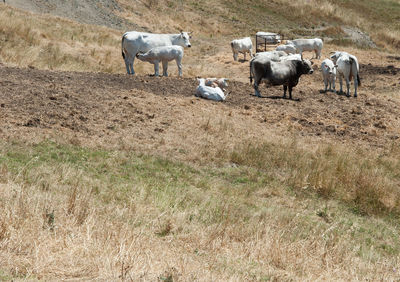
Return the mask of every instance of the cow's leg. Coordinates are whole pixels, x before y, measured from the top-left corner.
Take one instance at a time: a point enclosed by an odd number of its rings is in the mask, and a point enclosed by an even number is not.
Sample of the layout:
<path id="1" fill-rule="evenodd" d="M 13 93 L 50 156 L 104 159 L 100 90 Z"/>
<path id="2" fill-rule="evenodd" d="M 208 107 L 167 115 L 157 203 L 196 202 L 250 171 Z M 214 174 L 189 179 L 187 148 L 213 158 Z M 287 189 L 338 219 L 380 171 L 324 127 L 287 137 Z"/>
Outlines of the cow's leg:
<path id="1" fill-rule="evenodd" d="M 127 56 L 124 58 L 124 60 L 126 67 L 127 74 L 130 74 L 129 62 Z"/>
<path id="2" fill-rule="evenodd" d="M 246 60 L 246 53 L 248 52 L 245 51 L 243 52 L 244 56 L 244 60 Z"/>
<path id="3" fill-rule="evenodd" d="M 340 94 L 343 93 L 342 84 L 343 84 L 342 81 L 342 77 L 343 76 L 339 75 L 339 80 L 340 88 L 339 92 Z"/>
<path id="4" fill-rule="evenodd" d="M 233 54 L 234 61 L 237 61 L 238 56 L 238 52 L 234 51 Z"/>
<path id="5" fill-rule="evenodd" d="M 135 58 L 135 56 L 126 56 L 125 58 L 125 62 L 126 66 L 127 74 L 133 74 L 131 75 L 135 74 L 134 70 L 133 65 Z"/>
<path id="6" fill-rule="evenodd" d="M 177 58 L 176 61 L 178 69 L 179 76 L 182 77 L 182 67 L 181 58 Z"/>
<path id="7" fill-rule="evenodd" d="M 261 97 L 258 87 L 261 81 L 261 78 L 255 78 L 254 85 L 255 92 L 255 96 L 260 97 Z"/>
<path id="8" fill-rule="evenodd" d="M 289 99 L 292 100 L 292 86 L 287 87 L 289 88 Z"/>
<path id="9" fill-rule="evenodd" d="M 325 87 L 324 92 L 326 93 L 327 92 L 328 80 L 325 76 L 324 78 L 324 85 Z"/>
<path id="10" fill-rule="evenodd" d="M 154 68 L 155 74 L 153 75 L 158 76 L 159 76 L 159 61 L 155 61 L 154 64 Z"/>
<path id="11" fill-rule="evenodd" d="M 134 66 L 135 57 L 133 57 L 131 63 L 130 62 L 131 74 L 134 75 L 135 73 L 134 68 L 133 64 Z"/>
<path id="12" fill-rule="evenodd" d="M 286 98 L 287 87 L 285 84 L 283 87 L 284 92 L 283 97 L 284 98 Z"/>
<path id="13" fill-rule="evenodd" d="M 168 67 L 168 61 L 162 61 L 163 71 L 163 76 L 167 77 L 168 75 L 167 71 Z"/>
<path id="14" fill-rule="evenodd" d="M 347 93 L 347 97 L 351 96 L 350 95 L 350 81 L 348 77 L 347 76 L 346 81 Z"/>
<path id="15" fill-rule="evenodd" d="M 357 93 L 358 81 L 357 76 L 358 75 L 354 76 L 354 97 L 357 97 Z"/>
<path id="16" fill-rule="evenodd" d="M 336 92 L 335 85 L 335 79 L 332 79 L 331 85 L 332 83 L 333 92 L 337 93 Z"/>
<path id="17" fill-rule="evenodd" d="M 253 53 L 251 48 L 249 51 L 251 58 L 253 58 L 253 56 L 254 58 Z"/>

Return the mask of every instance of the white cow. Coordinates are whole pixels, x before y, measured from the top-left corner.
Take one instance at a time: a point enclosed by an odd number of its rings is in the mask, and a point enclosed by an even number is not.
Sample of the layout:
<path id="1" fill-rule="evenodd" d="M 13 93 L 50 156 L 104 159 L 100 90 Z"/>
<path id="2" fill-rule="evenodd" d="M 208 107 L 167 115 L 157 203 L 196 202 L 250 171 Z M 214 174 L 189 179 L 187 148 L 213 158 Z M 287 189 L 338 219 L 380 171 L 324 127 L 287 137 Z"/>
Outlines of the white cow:
<path id="1" fill-rule="evenodd" d="M 336 93 L 335 85 L 336 75 L 336 68 L 332 60 L 328 59 L 326 59 L 322 62 L 321 67 L 321 68 L 323 76 L 325 89 L 324 90 L 325 94 L 327 91 L 328 85 L 329 83 L 329 91 L 332 91 L 332 87 L 333 87 L 333 91 Z"/>
<path id="2" fill-rule="evenodd" d="M 296 54 L 297 52 L 297 50 L 295 46 L 291 44 L 284 44 L 277 46 L 275 50 L 278 51 L 283 51 L 287 53 L 288 54 Z"/>
<path id="3" fill-rule="evenodd" d="M 259 52 L 255 54 L 255 57 L 257 57 L 261 56 L 266 58 L 270 58 L 270 60 L 275 61 L 279 61 L 281 57 L 289 55 L 286 52 L 282 51 L 266 51 L 264 52 Z"/>
<path id="4" fill-rule="evenodd" d="M 357 87 L 361 85 L 359 74 L 359 64 L 357 58 L 353 55 L 346 52 L 341 52 L 337 51 L 330 57 L 335 64 L 339 77 L 340 89 L 340 93 L 343 93 L 342 86 L 342 81 L 343 77 L 346 81 L 347 91 L 347 96 L 350 96 L 350 82 L 353 77 L 354 79 L 354 97 L 357 97 Z"/>
<path id="5" fill-rule="evenodd" d="M 186 32 L 182 32 L 178 34 L 156 34 L 140 32 L 132 31 L 130 32 L 126 32 L 122 37 L 122 56 L 125 62 L 126 68 L 128 74 L 135 74 L 133 66 L 136 54 L 140 52 L 147 52 L 152 49 L 156 47 L 176 45 L 184 47 L 191 47 L 190 40 L 190 33 Z"/>
<path id="6" fill-rule="evenodd" d="M 205 84 L 206 86 L 217 87 L 221 88 L 224 92 L 228 85 L 228 79 L 226 78 L 219 78 L 221 79 L 213 78 L 206 78 L 205 80 Z"/>
<path id="7" fill-rule="evenodd" d="M 247 52 L 250 53 L 250 56 L 253 57 L 252 49 L 253 47 L 252 42 L 250 37 L 245 37 L 247 38 L 238 39 L 231 41 L 231 46 L 234 60 L 237 61 L 238 59 L 238 53 L 243 53 L 244 55 L 244 60 L 246 60 L 246 54 Z"/>
<path id="8" fill-rule="evenodd" d="M 300 61 L 303 60 L 302 56 L 299 54 L 289 54 L 291 55 L 281 56 L 279 59 L 279 61 L 283 61 L 298 60 Z"/>
<path id="9" fill-rule="evenodd" d="M 156 47 L 145 53 L 139 53 L 135 56 L 140 60 L 149 62 L 154 64 L 155 76 L 159 76 L 159 63 L 162 62 L 163 70 L 163 76 L 168 76 L 167 70 L 168 68 L 168 62 L 174 60 L 176 61 L 178 68 L 179 76 L 182 76 L 182 63 L 181 63 L 183 56 L 184 52 L 183 47 L 175 45 L 171 46 L 166 46 Z"/>
<path id="10" fill-rule="evenodd" d="M 313 39 L 301 39 L 289 40 L 288 39 L 287 44 L 293 45 L 297 49 L 297 53 L 302 54 L 303 51 L 314 51 L 317 59 L 321 58 L 321 52 L 323 45 L 323 41 L 319 38 L 315 38 Z"/>
<path id="11" fill-rule="evenodd" d="M 198 79 L 199 85 L 196 89 L 196 91 L 195 95 L 206 99 L 209 99 L 217 101 L 223 101 L 227 98 L 226 97 L 222 89 L 218 87 L 213 88 L 215 87 L 206 86 L 205 84 L 205 80 L 204 78 L 200 78 Z"/>

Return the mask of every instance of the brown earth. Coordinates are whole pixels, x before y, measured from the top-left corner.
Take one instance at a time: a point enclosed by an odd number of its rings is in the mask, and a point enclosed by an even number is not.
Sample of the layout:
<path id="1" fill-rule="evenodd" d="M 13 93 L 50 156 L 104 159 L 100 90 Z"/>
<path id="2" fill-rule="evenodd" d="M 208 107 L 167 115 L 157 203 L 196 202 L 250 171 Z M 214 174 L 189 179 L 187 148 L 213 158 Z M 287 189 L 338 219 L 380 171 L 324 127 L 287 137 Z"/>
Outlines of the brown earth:
<path id="1" fill-rule="evenodd" d="M 131 149 L 175 156 L 180 159 L 200 159 L 207 155 L 213 157 L 247 140 L 258 142 L 285 135 L 308 138 L 312 143 L 323 140 L 381 148 L 400 138 L 400 103 L 397 97 L 366 90 L 383 81 L 394 81 L 388 86 L 392 92 L 399 88 L 400 67 L 361 65 L 363 87 L 359 88 L 359 97 L 355 98 L 331 93 L 321 94 L 321 77 L 318 72 L 309 76 L 303 76 L 293 95 L 299 100 L 282 99 L 282 88 L 260 88 L 266 98 L 253 97 L 253 90 L 250 84 L 234 81 L 230 83 L 227 100 L 223 103 L 210 101 L 194 97 L 197 81 L 193 78 L 130 76 L 119 74 L 64 72 L 14 68 L 0 65 L 0 137 L 36 142 L 45 139 L 54 139 L 71 143 Z"/>

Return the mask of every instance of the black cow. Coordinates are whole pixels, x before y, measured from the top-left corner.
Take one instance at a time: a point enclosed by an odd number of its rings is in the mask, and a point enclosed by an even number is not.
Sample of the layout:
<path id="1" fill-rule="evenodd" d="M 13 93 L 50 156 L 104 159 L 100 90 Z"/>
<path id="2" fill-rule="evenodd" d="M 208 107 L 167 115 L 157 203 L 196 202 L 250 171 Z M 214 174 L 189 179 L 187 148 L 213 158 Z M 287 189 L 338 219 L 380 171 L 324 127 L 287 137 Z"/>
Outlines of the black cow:
<path id="1" fill-rule="evenodd" d="M 283 85 L 284 93 L 283 97 L 286 98 L 286 92 L 289 87 L 289 98 L 292 99 L 292 88 L 298 84 L 300 76 L 303 74 L 313 74 L 312 63 L 308 60 L 292 60 L 282 61 L 278 62 L 272 61 L 268 58 L 262 56 L 258 56 L 250 61 L 250 73 L 251 71 L 250 79 L 250 83 L 252 83 L 252 75 L 254 75 L 254 83 L 255 95 L 259 97 L 261 96 L 258 87 L 260 83 L 264 80 L 267 85 L 275 86 L 279 85 Z"/>

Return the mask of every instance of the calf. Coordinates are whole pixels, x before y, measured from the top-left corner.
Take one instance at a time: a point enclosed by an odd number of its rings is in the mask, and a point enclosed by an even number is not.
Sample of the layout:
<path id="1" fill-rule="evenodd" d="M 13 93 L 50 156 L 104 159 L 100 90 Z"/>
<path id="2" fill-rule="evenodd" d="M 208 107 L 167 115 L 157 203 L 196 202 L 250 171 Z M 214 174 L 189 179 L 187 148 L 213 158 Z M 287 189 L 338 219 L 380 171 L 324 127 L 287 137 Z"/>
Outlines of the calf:
<path id="1" fill-rule="evenodd" d="M 323 76 L 325 88 L 324 91 L 326 94 L 328 85 L 329 83 L 329 91 L 332 91 L 332 87 L 333 87 L 333 91 L 336 93 L 335 87 L 336 73 L 336 68 L 333 62 L 329 59 L 325 59 L 323 62 L 322 61 L 321 68 Z"/>
<path id="2" fill-rule="evenodd" d="M 200 78 L 199 80 L 198 78 L 199 84 L 199 85 L 196 89 L 196 93 L 195 95 L 200 97 L 217 101 L 223 101 L 227 98 L 226 97 L 222 89 L 218 87 L 213 88 L 215 87 L 206 86 L 205 84 L 205 80 L 204 78 Z"/>
<path id="3" fill-rule="evenodd" d="M 286 92 L 289 87 L 289 98 L 292 99 L 292 88 L 298 84 L 299 79 L 302 74 L 313 74 L 312 63 L 308 60 L 291 60 L 276 62 L 266 59 L 262 57 L 256 57 L 250 61 L 250 65 L 251 71 L 254 75 L 254 83 L 255 95 L 259 97 L 261 96 L 258 87 L 260 83 L 264 80 L 267 85 L 277 86 L 278 85 L 283 85 L 284 94 L 283 97 L 286 98 Z M 250 83 L 252 83 L 252 78 L 250 75 Z"/>
<path id="4" fill-rule="evenodd" d="M 224 92 L 227 86 L 228 88 L 228 79 L 226 78 L 219 78 L 221 79 L 213 78 L 206 78 L 205 80 L 205 84 L 206 86 L 217 87 L 221 88 Z"/>
<path id="5" fill-rule="evenodd" d="M 238 59 L 238 53 L 243 53 L 244 55 L 244 60 L 246 60 L 246 53 L 250 53 L 250 56 L 253 57 L 252 49 L 253 47 L 252 42 L 250 37 L 245 37 L 247 38 L 238 39 L 231 41 L 231 46 L 233 54 L 234 61 L 237 61 Z"/>
<path id="6" fill-rule="evenodd" d="M 182 66 L 181 62 L 183 57 L 183 47 L 174 45 L 172 46 L 168 46 L 156 47 L 145 53 L 139 53 L 135 56 L 142 61 L 146 61 L 154 64 L 155 76 L 159 76 L 159 62 L 162 61 L 163 71 L 163 76 L 168 76 L 167 70 L 169 61 L 175 60 L 178 66 L 179 76 L 182 76 Z"/>
<path id="7" fill-rule="evenodd" d="M 317 59 L 319 59 L 321 55 L 321 51 L 323 46 L 323 41 L 319 38 L 315 38 L 313 39 L 301 39 L 289 40 L 288 39 L 287 44 L 293 45 L 296 49 L 297 51 L 296 53 L 302 54 L 303 51 L 314 51 Z"/>

